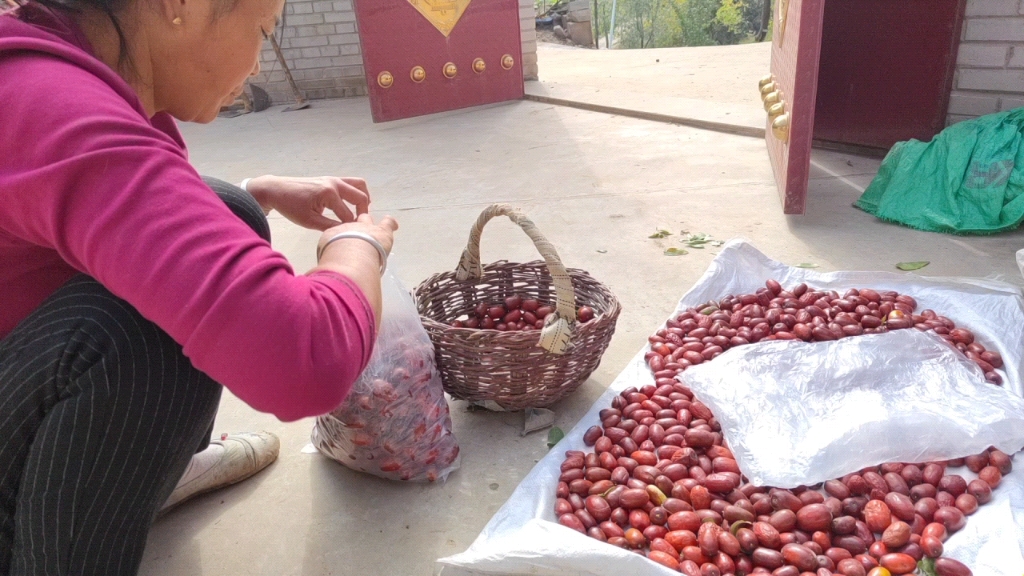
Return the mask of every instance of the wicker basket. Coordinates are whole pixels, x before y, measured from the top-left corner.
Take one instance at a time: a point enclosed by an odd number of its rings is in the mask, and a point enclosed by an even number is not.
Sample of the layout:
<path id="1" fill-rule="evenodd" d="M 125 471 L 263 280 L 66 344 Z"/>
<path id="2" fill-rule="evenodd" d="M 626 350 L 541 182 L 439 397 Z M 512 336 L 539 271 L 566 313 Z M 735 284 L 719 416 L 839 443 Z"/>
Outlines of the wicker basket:
<path id="1" fill-rule="evenodd" d="M 597 367 L 612 338 L 621 306 L 609 290 L 583 270 L 565 269 L 555 249 L 523 213 L 507 205 L 493 205 L 484 211 L 475 224 L 457 270 L 431 276 L 416 288 L 415 295 L 423 324 L 434 345 L 445 390 L 455 398 L 473 401 L 493 401 L 507 411 L 549 406 L 574 391 Z M 479 302 L 502 302 L 504 298 L 517 294 L 556 305 L 556 311 L 545 319 L 545 326 L 542 331 L 507 332 L 452 327 L 450 322 L 464 314 L 471 314 Z M 480 237 L 486 222 L 498 215 L 507 216 L 528 234 L 545 260 L 522 264 L 502 261 L 480 267 Z M 576 309 L 584 304 L 595 310 L 595 318 L 587 323 L 576 322 Z"/>

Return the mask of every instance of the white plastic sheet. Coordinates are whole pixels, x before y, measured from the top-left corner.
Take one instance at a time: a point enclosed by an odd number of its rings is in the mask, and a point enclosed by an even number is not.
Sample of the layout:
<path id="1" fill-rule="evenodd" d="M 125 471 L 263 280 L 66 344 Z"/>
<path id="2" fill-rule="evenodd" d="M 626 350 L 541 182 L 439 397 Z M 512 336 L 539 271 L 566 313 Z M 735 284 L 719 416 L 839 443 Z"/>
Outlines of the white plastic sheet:
<path id="1" fill-rule="evenodd" d="M 553 515 L 554 491 L 565 450 L 586 450 L 581 437 L 587 428 L 599 422 L 598 414 L 621 389 L 653 383 L 653 378 L 642 359 L 646 348 L 640 351 L 567 436 L 528 474 L 466 552 L 438 560 L 443 576 L 466 574 L 534 574 L 548 576 L 621 576 L 625 574 L 665 575 L 678 574 L 637 555 L 600 542 L 558 525 Z M 905 292 L 915 297 L 921 308 L 933 308 L 975 332 L 977 339 L 988 348 L 999 351 L 1005 360 L 1005 389 L 1022 396 L 1021 369 L 1024 338 L 1024 302 L 1019 288 L 1005 283 L 977 279 L 925 278 L 914 275 L 878 272 L 842 272 L 822 274 L 773 261 L 744 241 L 730 241 L 698 282 L 680 301 L 678 311 L 725 295 L 753 292 L 769 278 L 775 278 L 785 286 L 806 282 L 815 286 L 842 291 L 856 286 Z M 1004 478 L 992 501 L 970 518 L 966 528 L 946 541 L 946 555 L 975 567 L 977 576 L 1020 576 L 1024 571 L 1024 480 L 1024 459 L 1019 454 L 1015 460 L 1016 469 Z M 959 471 L 967 478 L 974 476 L 965 470 Z"/>
<path id="2" fill-rule="evenodd" d="M 742 472 L 755 485 L 789 488 L 814 484 L 886 462 L 923 462 L 952 459 L 979 453 L 991 445 L 1011 454 L 1024 447 L 1024 399 L 1003 388 L 986 383 L 979 367 L 936 335 L 909 329 L 827 342 L 771 341 L 730 349 L 713 362 L 692 367 L 679 376 L 716 415 Z"/>

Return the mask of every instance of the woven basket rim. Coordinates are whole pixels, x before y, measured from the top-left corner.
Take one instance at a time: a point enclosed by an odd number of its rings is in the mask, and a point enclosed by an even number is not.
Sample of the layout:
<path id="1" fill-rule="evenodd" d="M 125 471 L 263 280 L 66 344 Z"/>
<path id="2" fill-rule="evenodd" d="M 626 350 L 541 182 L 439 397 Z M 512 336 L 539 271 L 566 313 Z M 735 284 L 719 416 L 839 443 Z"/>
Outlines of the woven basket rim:
<path id="1" fill-rule="evenodd" d="M 584 279 L 593 283 L 595 288 L 599 289 L 609 300 L 608 310 L 602 310 L 600 315 L 595 308 L 595 320 L 600 316 L 610 314 L 613 310 L 621 310 L 621 304 L 617 298 L 606 285 L 595 278 L 586 270 L 577 268 L 566 268 L 572 279 Z M 435 286 L 446 280 L 452 281 L 468 288 L 488 284 L 483 278 L 463 281 L 455 280 L 455 271 L 448 271 L 434 274 L 422 281 L 413 291 L 415 297 L 430 287 Z M 523 263 L 512 262 L 505 260 L 500 260 L 484 265 L 483 269 L 485 275 L 489 271 L 510 266 L 515 266 L 525 268 L 547 268 L 546 264 L 542 259 Z M 421 317 L 443 324 L 443 320 L 438 320 L 421 312 Z M 417 307 L 421 303 L 417 297 Z M 593 320 L 586 325 L 593 324 Z M 578 294 L 577 300 L 581 299 Z"/>

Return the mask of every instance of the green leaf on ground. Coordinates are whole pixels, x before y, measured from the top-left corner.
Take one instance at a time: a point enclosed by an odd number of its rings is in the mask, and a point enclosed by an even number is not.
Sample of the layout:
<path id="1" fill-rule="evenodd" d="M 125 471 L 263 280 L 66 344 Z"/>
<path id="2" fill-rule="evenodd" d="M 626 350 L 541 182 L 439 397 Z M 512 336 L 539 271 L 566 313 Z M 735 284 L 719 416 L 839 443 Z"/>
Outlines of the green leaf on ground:
<path id="1" fill-rule="evenodd" d="M 811 269 L 816 268 L 819 266 L 817 264 L 806 262 L 798 264 L 795 267 L 807 269 Z"/>
<path id="2" fill-rule="evenodd" d="M 564 438 L 565 434 L 559 427 L 552 427 L 549 431 L 548 435 L 547 444 L 549 449 L 553 447 L 560 441 Z"/>
<path id="3" fill-rule="evenodd" d="M 664 250 L 664 255 L 669 256 L 678 256 L 688 254 L 687 250 L 672 247 Z"/>
<path id="4" fill-rule="evenodd" d="M 713 240 L 711 235 L 704 233 L 698 233 L 688 234 L 684 232 L 684 236 L 680 241 L 689 248 L 702 249 L 709 245 L 716 247 L 723 245 L 724 241 L 717 241 Z"/>
<path id="5" fill-rule="evenodd" d="M 899 270 L 906 271 L 912 271 L 921 269 L 929 265 L 931 263 L 927 261 L 918 261 L 916 262 L 902 262 L 897 264 L 896 266 Z"/>
<path id="6" fill-rule="evenodd" d="M 664 229 L 660 229 L 655 233 L 648 237 L 654 239 L 660 239 L 672 235 L 672 233 Z"/>
<path id="7" fill-rule="evenodd" d="M 922 574 L 926 576 L 936 576 L 935 564 L 935 560 L 931 558 L 925 558 L 918 562 L 918 566 Z"/>

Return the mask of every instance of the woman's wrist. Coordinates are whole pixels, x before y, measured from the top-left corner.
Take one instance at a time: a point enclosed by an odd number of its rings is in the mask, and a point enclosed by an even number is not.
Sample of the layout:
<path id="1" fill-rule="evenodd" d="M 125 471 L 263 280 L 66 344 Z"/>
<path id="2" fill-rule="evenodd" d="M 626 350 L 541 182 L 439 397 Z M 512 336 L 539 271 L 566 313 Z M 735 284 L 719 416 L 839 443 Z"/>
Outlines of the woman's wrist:
<path id="1" fill-rule="evenodd" d="M 354 230 L 349 230 L 340 232 L 321 242 L 317 249 L 317 262 L 321 260 L 325 251 L 334 243 L 344 240 L 359 240 L 365 242 L 375 249 L 377 254 L 380 268 L 380 274 L 383 276 L 387 266 L 388 256 L 388 252 L 379 241 L 370 234 L 366 232 Z"/>
<path id="2" fill-rule="evenodd" d="M 381 265 L 381 261 L 378 252 L 374 246 L 364 240 L 356 238 L 341 238 L 324 247 L 317 263 L 317 267 L 342 268 L 356 268 L 375 271 L 379 278 Z"/>
<path id="3" fill-rule="evenodd" d="M 243 181 L 246 185 L 242 188 L 249 193 L 257 202 L 263 210 L 265 215 L 269 213 L 274 207 L 270 197 L 266 192 L 266 184 L 268 180 L 275 177 L 266 175 L 252 178 L 248 178 Z"/>

